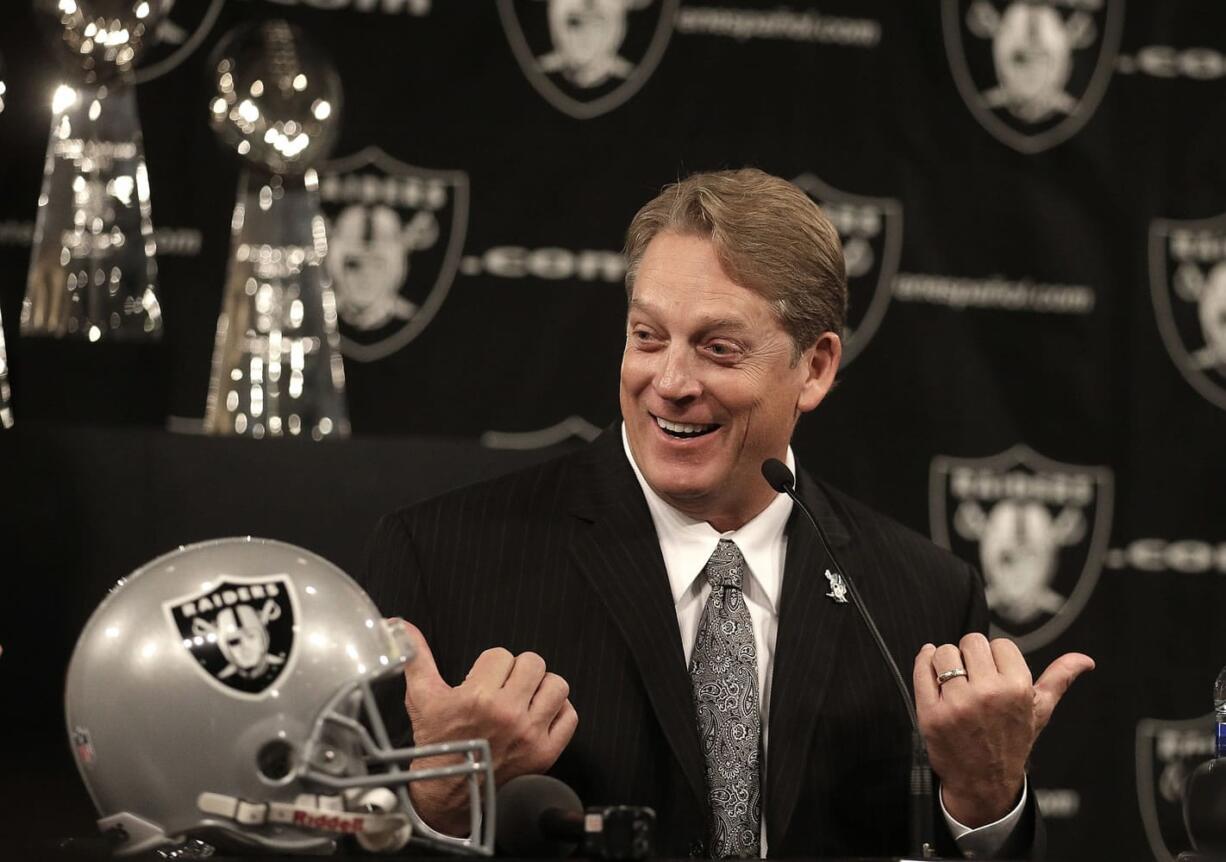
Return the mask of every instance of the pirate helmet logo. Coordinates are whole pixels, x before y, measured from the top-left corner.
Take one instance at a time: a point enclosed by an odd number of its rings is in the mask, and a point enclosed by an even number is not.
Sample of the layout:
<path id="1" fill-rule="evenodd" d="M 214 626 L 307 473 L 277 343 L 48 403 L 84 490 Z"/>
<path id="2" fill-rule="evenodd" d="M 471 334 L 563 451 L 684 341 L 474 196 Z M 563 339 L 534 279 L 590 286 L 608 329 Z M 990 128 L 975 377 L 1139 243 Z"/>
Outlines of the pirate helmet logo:
<path id="1" fill-rule="evenodd" d="M 193 655 L 199 668 L 213 684 L 237 696 L 260 697 L 280 678 L 294 658 L 294 635 L 295 601 L 289 577 L 255 578 L 226 577 L 215 583 L 204 584 L 200 591 L 167 603 L 166 610 L 182 641 L 183 647 Z"/>
<path id="2" fill-rule="evenodd" d="M 841 191 L 828 184 L 811 172 L 796 178 L 793 182 L 819 204 L 836 228 L 843 246 L 849 296 L 848 315 L 843 335 L 842 365 L 846 366 L 871 340 L 889 305 L 892 285 L 898 268 L 902 245 L 903 210 L 900 202 L 894 199 L 869 197 Z"/>
<path id="3" fill-rule="evenodd" d="M 374 146 L 353 155 L 332 160 L 319 167 L 321 205 L 329 224 L 329 251 L 326 261 L 336 297 L 342 350 L 347 358 L 365 362 L 387 357 L 412 341 L 434 317 L 448 293 L 458 269 L 468 221 L 468 177 L 463 172 L 427 170 L 398 161 Z"/>
<path id="4" fill-rule="evenodd" d="M 608 112 L 629 100 L 650 77 L 666 49 L 680 0 L 499 0 L 498 7 L 513 53 L 530 82 L 554 107 L 576 118 L 587 119 Z"/>
<path id="5" fill-rule="evenodd" d="M 388 205 L 354 203 L 344 208 L 336 218 L 327 265 L 335 285 L 345 285 L 338 293 L 338 314 L 347 324 L 366 331 L 378 329 L 395 320 L 408 321 L 418 307 L 399 292 L 409 272 L 411 253 L 430 248 L 438 239 L 438 220 L 429 212 L 418 212 L 408 225 L 402 225 L 399 215 Z"/>
<path id="6" fill-rule="evenodd" d="M 1226 213 L 1210 219 L 1184 221 L 1156 219 L 1150 227 L 1151 290 L 1159 329 L 1168 352 L 1185 378 L 1205 399 L 1226 409 Z"/>
<path id="7" fill-rule="evenodd" d="M 1085 531 L 1085 520 L 1080 509 L 1065 506 L 1054 519 L 1046 505 L 1035 501 L 1001 499 L 986 512 L 976 501 L 968 500 L 959 504 L 954 519 L 956 529 L 962 537 L 980 542 L 980 562 L 985 578 L 987 604 L 1002 618 L 1012 624 L 1027 624 L 1042 614 L 1055 614 L 1064 606 L 1065 598 L 1050 587 L 1056 573 L 1059 548 L 1079 542 Z"/>
<path id="8" fill-rule="evenodd" d="M 1088 600 L 1100 574 L 1109 536 L 1112 507 L 1112 475 L 1107 468 L 1064 464 L 1042 457 L 1025 446 L 1017 446 L 998 455 L 981 459 L 964 459 L 941 456 L 933 460 L 930 481 L 930 510 L 932 539 L 982 569 L 994 633 L 1010 636 L 1024 653 L 1048 644 L 1067 628 Z"/>
<path id="9" fill-rule="evenodd" d="M 975 117 L 993 136 L 1022 153 L 1036 153 L 1056 145 L 1074 135 L 1093 114 L 1110 80 L 1122 34 L 1123 0 L 1089 0 L 1076 4 L 1051 0 L 943 0 L 942 13 L 945 46 L 956 86 Z M 1067 5 L 1076 5 L 1072 12 L 1063 11 Z"/>
<path id="10" fill-rule="evenodd" d="M 1136 737 L 1136 783 L 1139 808 L 1146 837 L 1155 859 L 1161 862 L 1172 862 L 1179 853 L 1192 848 L 1183 817 L 1183 797 L 1188 778 L 1199 764 L 1213 757 L 1215 748 L 1214 717 L 1210 715 L 1182 720 L 1143 719 L 1138 723 Z"/>

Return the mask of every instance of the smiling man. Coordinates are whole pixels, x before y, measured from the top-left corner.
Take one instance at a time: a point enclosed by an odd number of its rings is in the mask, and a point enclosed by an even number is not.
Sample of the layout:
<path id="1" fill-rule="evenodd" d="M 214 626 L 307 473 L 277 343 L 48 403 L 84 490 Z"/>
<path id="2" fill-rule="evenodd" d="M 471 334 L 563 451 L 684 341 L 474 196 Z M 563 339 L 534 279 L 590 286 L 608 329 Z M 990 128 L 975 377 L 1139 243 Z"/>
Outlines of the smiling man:
<path id="1" fill-rule="evenodd" d="M 798 474 L 798 493 L 824 525 L 898 663 L 912 665 L 915 702 L 940 789 L 933 821 L 941 853 L 1013 857 L 1038 852 L 1041 832 L 1024 766 L 1035 739 L 1073 679 L 1093 664 L 1078 653 L 1060 657 L 1036 682 L 1013 643 L 989 639 L 982 581 L 971 567 L 798 469 L 789 442 L 797 422 L 829 394 L 839 365 L 846 300 L 844 265 L 836 231 L 806 194 L 782 180 L 751 169 L 696 175 L 665 189 L 636 215 L 626 236 L 628 317 L 619 391 L 623 422 L 580 453 L 391 514 L 382 520 L 373 540 L 367 586 L 383 612 L 403 617 L 420 653 L 406 675 L 405 710 L 416 744 L 468 737 L 489 738 L 499 784 L 519 774 L 548 771 L 573 785 L 587 804 L 648 804 L 658 812 L 657 854 L 717 857 L 895 855 L 907 853 L 909 722 L 885 669 L 854 612 L 829 592 L 823 573 L 834 566 L 786 498 L 761 478 L 762 461 L 778 457 Z M 428 821 L 446 830 L 467 822 L 460 785 L 452 793 L 417 791 L 413 801 Z"/>
<path id="2" fill-rule="evenodd" d="M 723 531 L 738 528 L 760 513 L 777 494 L 761 478 L 761 463 L 768 458 L 783 458 L 798 416 L 815 408 L 831 388 L 840 358 L 840 340 L 829 328 L 802 350 L 786 328 L 779 309 L 790 305 L 786 298 L 773 299 L 741 286 L 725 271 L 717 247 L 705 236 L 667 231 L 657 234 L 640 250 L 646 217 L 641 216 L 631 237 L 630 259 L 634 262 L 620 391 L 621 407 L 632 457 L 652 489 L 672 506 Z M 831 328 L 841 319 L 842 294 L 832 297 L 826 312 Z M 832 228 L 827 242 L 837 242 Z M 832 267 L 827 277 L 838 278 Z"/>

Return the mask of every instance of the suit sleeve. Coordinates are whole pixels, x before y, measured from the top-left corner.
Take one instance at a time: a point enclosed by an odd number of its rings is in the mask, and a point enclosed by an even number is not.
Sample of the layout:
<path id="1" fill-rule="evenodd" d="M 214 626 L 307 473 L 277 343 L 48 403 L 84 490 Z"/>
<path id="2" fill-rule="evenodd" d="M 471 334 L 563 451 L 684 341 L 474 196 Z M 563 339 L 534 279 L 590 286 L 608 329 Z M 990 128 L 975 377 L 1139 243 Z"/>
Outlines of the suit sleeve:
<path id="1" fill-rule="evenodd" d="M 368 544 L 366 572 L 361 584 L 384 617 L 398 617 L 408 620 L 418 627 L 429 642 L 431 638 L 432 628 L 422 569 L 413 538 L 400 513 L 395 512 L 381 517 Z"/>
<path id="2" fill-rule="evenodd" d="M 421 630 L 428 643 L 432 641 L 433 629 L 419 557 L 410 531 L 400 513 L 394 512 L 380 518 L 368 545 L 366 569 L 361 584 L 384 617 L 398 617 L 410 621 Z M 412 745 L 412 731 L 405 708 L 405 685 L 403 676 L 398 674 L 376 685 L 376 698 L 392 741 L 397 746 Z"/>
<path id="3" fill-rule="evenodd" d="M 984 580 L 979 570 L 971 565 L 965 564 L 970 584 L 961 635 L 976 632 L 988 635 L 990 617 L 986 602 Z"/>

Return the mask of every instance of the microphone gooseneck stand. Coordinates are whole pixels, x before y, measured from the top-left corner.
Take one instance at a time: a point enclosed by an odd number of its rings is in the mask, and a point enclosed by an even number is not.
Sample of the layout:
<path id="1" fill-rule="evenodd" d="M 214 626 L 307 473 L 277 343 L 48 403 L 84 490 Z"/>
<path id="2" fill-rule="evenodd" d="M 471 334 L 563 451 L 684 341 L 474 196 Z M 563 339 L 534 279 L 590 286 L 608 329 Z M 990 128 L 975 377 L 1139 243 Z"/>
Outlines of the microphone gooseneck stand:
<path id="1" fill-rule="evenodd" d="M 795 491 L 795 479 L 790 469 L 778 459 L 767 459 L 761 467 L 765 479 L 777 492 L 787 494 L 811 524 L 826 554 L 841 576 L 847 592 L 891 673 L 912 726 L 909 828 L 910 843 L 915 852 L 924 859 L 936 859 L 933 833 L 933 803 L 932 774 L 925 743 L 919 729 L 914 703 L 903 677 L 870 613 L 860 597 L 853 580 L 834 554 L 823 529 Z"/>

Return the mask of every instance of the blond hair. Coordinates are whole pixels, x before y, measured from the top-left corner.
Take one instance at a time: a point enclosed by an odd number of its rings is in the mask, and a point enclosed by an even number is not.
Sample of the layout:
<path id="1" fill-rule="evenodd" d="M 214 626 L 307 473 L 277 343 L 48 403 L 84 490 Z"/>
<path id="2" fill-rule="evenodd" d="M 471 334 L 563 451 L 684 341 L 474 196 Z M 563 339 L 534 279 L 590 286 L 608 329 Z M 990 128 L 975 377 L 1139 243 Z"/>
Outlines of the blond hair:
<path id="1" fill-rule="evenodd" d="M 712 242 L 721 265 L 732 280 L 769 300 L 793 342 L 796 357 L 827 331 L 842 335 L 846 315 L 847 295 L 845 266 L 838 232 L 816 203 L 793 184 L 754 168 L 696 174 L 667 186 L 635 214 L 627 231 L 625 250 L 627 265 L 625 283 L 628 298 L 632 298 L 635 280 L 645 249 L 658 234 L 667 232 L 704 237 Z"/>

